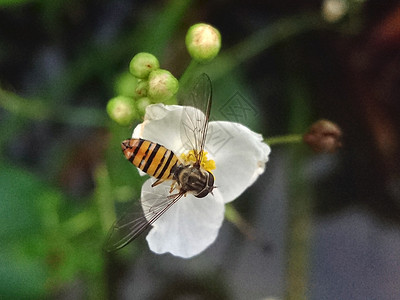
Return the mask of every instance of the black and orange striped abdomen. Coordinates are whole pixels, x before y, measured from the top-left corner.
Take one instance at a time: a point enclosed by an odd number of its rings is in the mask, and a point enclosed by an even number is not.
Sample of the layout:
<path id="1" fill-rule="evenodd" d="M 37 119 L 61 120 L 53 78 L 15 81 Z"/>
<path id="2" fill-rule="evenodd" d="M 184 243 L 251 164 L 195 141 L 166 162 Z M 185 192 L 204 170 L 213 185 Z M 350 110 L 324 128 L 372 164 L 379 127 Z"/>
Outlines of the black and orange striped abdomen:
<path id="1" fill-rule="evenodd" d="M 125 157 L 141 170 L 146 173 L 158 179 L 162 179 L 164 180 L 173 178 L 173 172 L 171 172 L 179 163 L 177 156 L 170 150 L 159 144 L 142 139 L 128 139 L 123 141 L 121 145 Z"/>

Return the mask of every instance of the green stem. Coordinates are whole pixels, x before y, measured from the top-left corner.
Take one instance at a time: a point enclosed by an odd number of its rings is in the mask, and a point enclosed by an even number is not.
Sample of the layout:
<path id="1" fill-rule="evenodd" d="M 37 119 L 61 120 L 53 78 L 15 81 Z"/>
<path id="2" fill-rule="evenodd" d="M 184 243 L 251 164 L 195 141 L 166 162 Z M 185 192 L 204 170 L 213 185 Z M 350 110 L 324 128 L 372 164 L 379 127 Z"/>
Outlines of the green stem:
<path id="1" fill-rule="evenodd" d="M 74 216 L 67 221 L 62 224 L 63 232 L 66 238 L 72 238 L 88 230 L 94 226 L 95 226 L 96 222 L 96 218 L 91 210 L 85 210 Z"/>
<path id="2" fill-rule="evenodd" d="M 286 300 L 304 300 L 308 299 L 308 286 L 310 267 L 310 248 L 311 232 L 312 228 L 311 224 L 312 216 L 312 201 L 311 197 L 307 196 L 307 192 L 303 187 L 295 192 L 299 194 L 295 197 L 292 190 L 292 194 L 289 205 L 290 205 L 288 219 L 287 246 L 287 279 Z"/>
<path id="3" fill-rule="evenodd" d="M 182 75 L 181 76 L 179 80 L 180 86 L 184 86 L 187 81 L 189 80 L 190 74 L 192 74 L 193 70 L 195 70 L 198 65 L 198 63 L 192 59 Z"/>
<path id="4" fill-rule="evenodd" d="M 73 125 L 80 126 L 102 127 L 105 122 L 106 115 L 104 110 L 86 107 L 74 107 L 63 105 L 65 106 L 52 107 L 44 101 L 39 99 L 27 99 L 10 92 L 0 89 L 0 107 L 17 116 L 35 121 L 51 121 Z"/>
<path id="5" fill-rule="evenodd" d="M 246 221 L 234 207 L 232 204 L 229 204 L 225 205 L 225 218 L 230 222 L 236 226 L 248 239 L 253 240 L 255 239 L 255 236 L 254 231 L 250 224 Z"/>
<path id="6" fill-rule="evenodd" d="M 211 64 L 199 64 L 196 66 L 191 66 L 191 73 L 194 72 L 198 73 L 205 72 L 209 73 L 212 76 L 213 80 L 225 76 L 235 68 L 246 61 L 255 56 L 283 41 L 291 38 L 297 35 L 313 30 L 320 30 L 325 28 L 328 26 L 321 17 L 320 12 L 312 13 L 309 12 L 280 19 L 277 21 L 254 33 L 241 42 L 229 49 L 221 53 Z"/>
<path id="7" fill-rule="evenodd" d="M 107 232 L 112 224 L 116 219 L 116 215 L 114 206 L 112 188 L 107 168 L 105 165 L 99 165 L 95 171 L 95 178 L 96 184 L 95 197 L 100 217 L 100 221 L 102 226 L 103 232 Z"/>
<path id="8" fill-rule="evenodd" d="M 15 94 L 4 90 L 0 89 L 0 106 L 11 113 L 27 118 L 34 120 L 42 120 L 50 118 L 51 114 L 49 107 L 45 105 L 45 103 L 39 100 L 35 99 L 26 99 Z"/>
<path id="9" fill-rule="evenodd" d="M 309 284 L 311 239 L 312 231 L 313 199 L 312 191 L 309 184 L 304 179 L 304 174 L 302 163 L 306 157 L 307 153 L 306 149 L 301 147 L 292 147 L 288 153 L 291 167 L 289 176 L 288 207 L 286 251 L 287 262 L 286 269 L 286 289 L 285 300 L 304 300 L 308 299 Z M 283 50 L 283 58 L 286 64 L 287 80 L 287 96 L 290 103 L 289 131 L 305 132 L 309 123 L 311 118 L 310 105 L 310 88 L 302 73 L 307 66 L 302 66 L 293 53 L 297 48 L 297 41 L 290 41 Z"/>
<path id="10" fill-rule="evenodd" d="M 286 135 L 278 136 L 267 138 L 264 141 L 264 142 L 271 146 L 273 145 L 286 144 L 297 143 L 301 143 L 303 139 L 303 138 L 302 134 L 289 134 L 291 135 Z"/>

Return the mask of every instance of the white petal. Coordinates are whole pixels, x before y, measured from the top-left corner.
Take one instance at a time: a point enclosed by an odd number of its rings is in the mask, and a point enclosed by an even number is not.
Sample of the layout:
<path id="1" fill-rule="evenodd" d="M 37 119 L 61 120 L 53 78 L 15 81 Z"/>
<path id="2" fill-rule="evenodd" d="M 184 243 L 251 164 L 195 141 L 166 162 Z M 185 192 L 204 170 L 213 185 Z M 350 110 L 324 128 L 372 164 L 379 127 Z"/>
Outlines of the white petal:
<path id="1" fill-rule="evenodd" d="M 173 255 L 188 258 L 198 254 L 207 248 L 216 238 L 224 217 L 224 203 L 218 190 L 214 195 L 209 195 L 203 198 L 197 198 L 189 194 L 185 197 L 183 197 L 159 218 L 154 224 L 146 239 L 152 251 L 159 254 L 169 252 Z M 142 188 L 142 203 L 148 203 L 154 196 L 154 192 L 159 195 L 170 187 L 170 183 L 163 183 L 153 188 L 151 187 L 152 179 L 146 181 Z"/>
<path id="2" fill-rule="evenodd" d="M 183 113 L 184 111 L 183 106 L 173 105 L 153 104 L 155 105 L 149 105 L 146 109 L 145 121 L 136 127 L 133 133 L 133 138 L 141 138 L 155 142 L 160 144 L 171 150 L 178 155 L 185 151 L 183 147 L 184 142 L 181 138 L 181 128 Z M 199 110 L 192 108 L 186 108 L 190 115 L 190 120 L 192 116 L 203 115 Z"/>
<path id="3" fill-rule="evenodd" d="M 263 173 L 270 152 L 270 148 L 263 140 L 262 136 L 252 131 L 246 127 L 238 123 L 217 121 L 218 122 L 210 122 L 208 136 L 206 142 L 206 150 L 215 161 L 216 168 L 213 172 L 215 179 L 215 184 L 221 193 L 225 203 L 232 201 L 236 198 L 257 179 L 259 175 Z"/>

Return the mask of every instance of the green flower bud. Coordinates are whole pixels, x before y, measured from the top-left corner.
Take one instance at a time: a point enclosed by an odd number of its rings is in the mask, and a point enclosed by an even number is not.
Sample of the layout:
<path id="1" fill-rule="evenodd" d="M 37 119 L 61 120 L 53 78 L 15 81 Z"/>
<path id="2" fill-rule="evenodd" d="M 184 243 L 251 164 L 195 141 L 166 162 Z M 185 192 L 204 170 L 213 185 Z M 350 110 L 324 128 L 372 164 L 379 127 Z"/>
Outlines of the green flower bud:
<path id="1" fill-rule="evenodd" d="M 136 90 L 138 82 L 138 79 L 130 74 L 129 72 L 124 72 L 126 73 L 123 73 L 117 78 L 114 86 L 115 94 L 120 95 L 131 97 L 135 97 L 136 95 Z"/>
<path id="2" fill-rule="evenodd" d="M 140 115 L 144 115 L 146 110 L 146 107 L 151 104 L 151 100 L 147 97 L 143 97 L 136 100 L 136 106 L 138 111 Z"/>
<path id="3" fill-rule="evenodd" d="M 130 125 L 137 116 L 137 112 L 134 101 L 133 99 L 125 96 L 118 96 L 109 100 L 106 109 L 108 114 L 110 118 L 119 124 L 123 126 Z"/>
<path id="4" fill-rule="evenodd" d="M 158 59 L 153 55 L 149 53 L 144 52 L 140 52 L 133 57 L 130 63 L 129 69 L 130 69 L 131 74 L 138 78 L 143 79 L 147 78 L 149 75 L 151 71 L 159 69 L 160 65 Z"/>
<path id="5" fill-rule="evenodd" d="M 146 80 L 139 80 L 139 81 L 136 87 L 135 94 L 135 98 L 139 98 L 147 96 L 149 85 L 148 81 Z"/>
<path id="6" fill-rule="evenodd" d="M 149 76 L 149 84 L 148 95 L 152 101 L 157 102 L 163 102 L 167 100 L 176 94 L 179 88 L 179 83 L 177 79 L 167 70 L 160 69 L 151 72 Z"/>
<path id="7" fill-rule="evenodd" d="M 221 47 L 221 36 L 218 30 L 210 25 L 202 23 L 198 23 L 190 27 L 186 35 L 186 46 L 189 53 L 194 60 L 198 62 L 207 62 L 213 59 L 218 53 Z"/>

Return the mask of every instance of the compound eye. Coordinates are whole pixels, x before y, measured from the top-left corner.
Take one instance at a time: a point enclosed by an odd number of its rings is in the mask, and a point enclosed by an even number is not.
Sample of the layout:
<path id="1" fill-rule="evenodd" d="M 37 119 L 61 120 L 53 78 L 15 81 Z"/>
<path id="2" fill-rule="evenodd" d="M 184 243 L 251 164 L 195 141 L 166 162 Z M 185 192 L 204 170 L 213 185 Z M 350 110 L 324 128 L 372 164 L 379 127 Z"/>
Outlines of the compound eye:
<path id="1" fill-rule="evenodd" d="M 209 173 L 208 186 L 210 187 L 214 186 L 214 177 L 212 173 L 211 172 L 207 172 Z"/>
<path id="2" fill-rule="evenodd" d="M 206 188 L 204 189 L 199 193 L 196 195 L 195 196 L 195 197 L 200 198 L 202 198 L 208 195 L 209 194 L 209 190 Z"/>
<path id="3" fill-rule="evenodd" d="M 208 172 L 209 173 L 207 185 L 205 186 L 203 190 L 198 193 L 195 197 L 200 198 L 202 198 L 206 196 L 210 193 L 211 193 L 214 187 L 214 177 L 212 173 Z"/>

